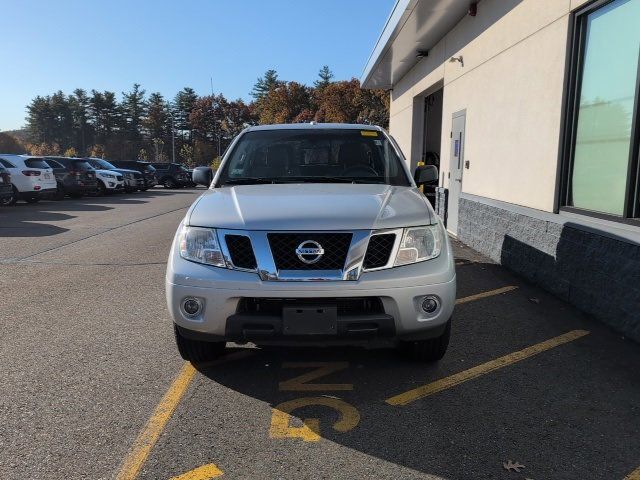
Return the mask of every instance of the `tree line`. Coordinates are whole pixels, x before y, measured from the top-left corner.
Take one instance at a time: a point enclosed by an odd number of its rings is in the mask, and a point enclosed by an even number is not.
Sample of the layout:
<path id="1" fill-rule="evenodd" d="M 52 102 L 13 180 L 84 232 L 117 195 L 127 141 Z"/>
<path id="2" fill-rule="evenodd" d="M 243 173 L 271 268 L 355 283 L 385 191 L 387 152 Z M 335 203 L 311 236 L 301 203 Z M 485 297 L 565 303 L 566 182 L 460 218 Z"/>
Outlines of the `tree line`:
<path id="1" fill-rule="evenodd" d="M 25 141 L 18 147 L 34 155 L 94 156 L 110 159 L 141 159 L 153 161 L 172 161 L 174 149 L 176 161 L 192 165 L 210 164 L 221 154 L 240 131 L 250 125 L 274 123 L 329 122 L 365 123 L 387 126 L 389 115 L 389 97 L 386 91 L 361 89 L 358 80 L 334 81 L 332 71 L 325 65 L 312 86 L 279 79 L 276 70 L 269 70 L 257 80 L 251 93 L 252 101 L 229 100 L 222 94 L 199 96 L 192 88 L 186 87 L 169 100 L 157 92 L 148 94 L 138 83 L 118 97 L 115 92 L 77 89 L 70 94 L 59 91 L 49 95 L 35 97 L 27 107 Z"/>

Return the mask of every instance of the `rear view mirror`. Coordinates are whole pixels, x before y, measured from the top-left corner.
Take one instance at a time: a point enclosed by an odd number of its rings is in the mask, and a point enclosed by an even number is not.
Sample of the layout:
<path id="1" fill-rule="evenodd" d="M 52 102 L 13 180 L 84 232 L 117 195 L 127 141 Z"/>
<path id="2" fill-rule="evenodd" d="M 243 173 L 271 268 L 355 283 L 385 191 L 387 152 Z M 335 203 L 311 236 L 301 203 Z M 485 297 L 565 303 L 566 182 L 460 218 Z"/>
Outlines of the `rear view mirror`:
<path id="1" fill-rule="evenodd" d="M 199 167 L 195 167 L 192 174 L 192 178 L 193 182 L 199 185 L 203 185 L 209 187 L 213 180 L 214 172 L 211 167 L 206 167 L 203 166 Z"/>
<path id="2" fill-rule="evenodd" d="M 415 171 L 414 178 L 415 181 L 418 186 L 433 182 L 437 182 L 439 176 L 437 167 L 433 165 L 423 165 L 417 167 Z"/>

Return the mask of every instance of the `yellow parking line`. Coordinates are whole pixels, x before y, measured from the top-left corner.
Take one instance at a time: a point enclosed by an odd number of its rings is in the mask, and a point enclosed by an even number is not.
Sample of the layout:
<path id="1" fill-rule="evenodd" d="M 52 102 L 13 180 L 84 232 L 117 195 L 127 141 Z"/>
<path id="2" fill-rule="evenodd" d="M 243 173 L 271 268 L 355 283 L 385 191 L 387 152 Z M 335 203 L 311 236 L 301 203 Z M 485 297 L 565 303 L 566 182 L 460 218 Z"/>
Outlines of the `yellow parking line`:
<path id="1" fill-rule="evenodd" d="M 171 480 L 210 480 L 221 476 L 224 472 L 218 468 L 215 464 L 208 464 L 197 468 L 178 476 L 172 477 Z"/>
<path id="2" fill-rule="evenodd" d="M 493 296 L 512 291 L 518 288 L 517 286 L 508 286 L 500 288 L 465 297 L 456 300 L 456 304 L 462 304 L 481 299 Z"/>
<path id="3" fill-rule="evenodd" d="M 628 475 L 626 476 L 624 480 L 640 480 L 640 467 L 639 467 Z"/>
<path id="4" fill-rule="evenodd" d="M 136 478 L 163 430 L 189 386 L 196 372 L 195 368 L 188 362 L 183 365 L 180 372 L 165 394 L 142 430 L 136 439 L 117 476 L 117 480 L 132 480 Z M 228 355 L 214 362 L 209 362 L 206 366 L 212 366 L 243 358 L 254 353 L 249 351 L 242 351 Z"/>
<path id="5" fill-rule="evenodd" d="M 580 338 L 589 334 L 589 332 L 584 330 L 575 330 L 531 346 L 519 351 L 504 356 L 450 376 L 416 388 L 395 396 L 386 399 L 386 403 L 393 405 L 406 405 L 412 402 L 428 396 L 453 387 L 462 383 L 528 358 L 553 348 Z"/>

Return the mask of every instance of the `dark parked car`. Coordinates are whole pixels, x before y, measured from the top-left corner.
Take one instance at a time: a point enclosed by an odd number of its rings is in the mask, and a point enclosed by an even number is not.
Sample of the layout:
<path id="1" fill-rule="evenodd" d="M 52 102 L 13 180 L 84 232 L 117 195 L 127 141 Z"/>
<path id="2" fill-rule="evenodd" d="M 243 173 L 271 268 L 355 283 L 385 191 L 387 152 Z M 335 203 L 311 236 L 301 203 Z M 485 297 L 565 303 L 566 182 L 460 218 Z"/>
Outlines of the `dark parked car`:
<path id="1" fill-rule="evenodd" d="M 89 164 L 96 170 L 110 170 L 122 174 L 124 178 L 124 191 L 129 193 L 144 189 L 144 179 L 142 173 L 137 170 L 119 168 L 104 159 L 94 158 L 86 158 Z"/>
<path id="2" fill-rule="evenodd" d="M 45 162 L 53 169 L 57 184 L 57 188 L 56 199 L 63 199 L 66 194 L 77 199 L 89 193 L 95 193 L 97 190 L 97 184 L 96 173 L 92 166 L 84 159 L 63 157 L 44 157 Z"/>
<path id="3" fill-rule="evenodd" d="M 0 163 L 0 206 L 5 205 L 9 205 L 13 197 L 13 193 L 11 181 L 11 176 L 8 170 Z"/>
<path id="4" fill-rule="evenodd" d="M 166 188 L 179 188 L 193 185 L 191 174 L 187 168 L 180 164 L 176 163 L 151 163 L 155 168 L 158 179 L 158 183 Z"/>
<path id="5" fill-rule="evenodd" d="M 139 171 L 143 175 L 144 185 L 140 190 L 144 191 L 157 185 L 158 181 L 155 167 L 150 163 L 145 161 L 131 160 L 110 161 L 115 167 Z"/>

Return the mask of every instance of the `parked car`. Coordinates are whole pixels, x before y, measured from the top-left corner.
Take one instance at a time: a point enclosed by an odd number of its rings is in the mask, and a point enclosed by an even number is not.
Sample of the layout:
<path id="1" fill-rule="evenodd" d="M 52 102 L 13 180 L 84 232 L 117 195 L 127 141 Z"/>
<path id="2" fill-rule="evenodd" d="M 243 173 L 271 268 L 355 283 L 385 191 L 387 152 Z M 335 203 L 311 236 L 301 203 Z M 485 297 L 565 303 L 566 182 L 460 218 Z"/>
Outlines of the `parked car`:
<path id="1" fill-rule="evenodd" d="M 26 155 L 0 154 L 0 163 L 6 169 L 11 176 L 12 192 L 11 198 L 4 203 L 10 205 L 14 204 L 20 199 L 32 204 L 43 198 L 50 198 L 54 196 L 57 190 L 56 181 L 53 171 L 43 158 Z"/>
<path id="2" fill-rule="evenodd" d="M 384 342 L 400 347 L 417 360 L 437 361 L 447 350 L 456 295 L 456 277 L 453 254 L 445 229 L 418 186 L 438 179 L 436 166 L 419 166 L 413 178 L 396 143 L 380 127 L 334 124 L 253 126 L 243 131 L 227 152 L 209 190 L 196 200 L 179 226 L 169 256 L 165 283 L 168 307 L 172 315 L 177 346 L 182 357 L 191 361 L 209 360 L 222 353 L 226 341 L 265 344 L 310 344 L 339 345 L 349 342 L 372 345 Z M 197 181 L 206 182 L 212 172 L 203 169 L 193 173 Z"/>
<path id="3" fill-rule="evenodd" d="M 47 156 L 43 158 L 49 166 L 53 169 L 57 184 L 56 198 L 60 200 L 68 195 L 74 198 L 80 198 L 86 194 L 95 193 L 98 189 L 96 176 L 96 172 L 90 164 L 86 160 L 77 158 Z"/>
<path id="4" fill-rule="evenodd" d="M 186 167 L 178 163 L 152 163 L 156 171 L 158 179 L 158 184 L 162 185 L 166 188 L 171 189 L 176 188 L 180 188 L 193 185 L 190 172 Z"/>
<path id="5" fill-rule="evenodd" d="M 85 158 L 93 168 L 98 170 L 114 172 L 122 175 L 124 182 L 124 191 L 130 193 L 144 188 L 144 179 L 142 173 L 136 170 L 118 168 L 111 163 L 103 159 L 95 158 Z"/>
<path id="6" fill-rule="evenodd" d="M 144 186 L 139 190 L 145 191 L 153 187 L 159 183 L 156 174 L 156 170 L 151 163 L 145 161 L 129 160 L 120 160 L 118 161 L 112 161 L 113 165 L 119 168 L 123 168 L 135 170 L 142 174 L 144 182 Z"/>
<path id="7" fill-rule="evenodd" d="M 13 188 L 11 182 L 11 176 L 8 170 L 0 163 L 0 207 L 9 203 L 13 195 Z"/>

